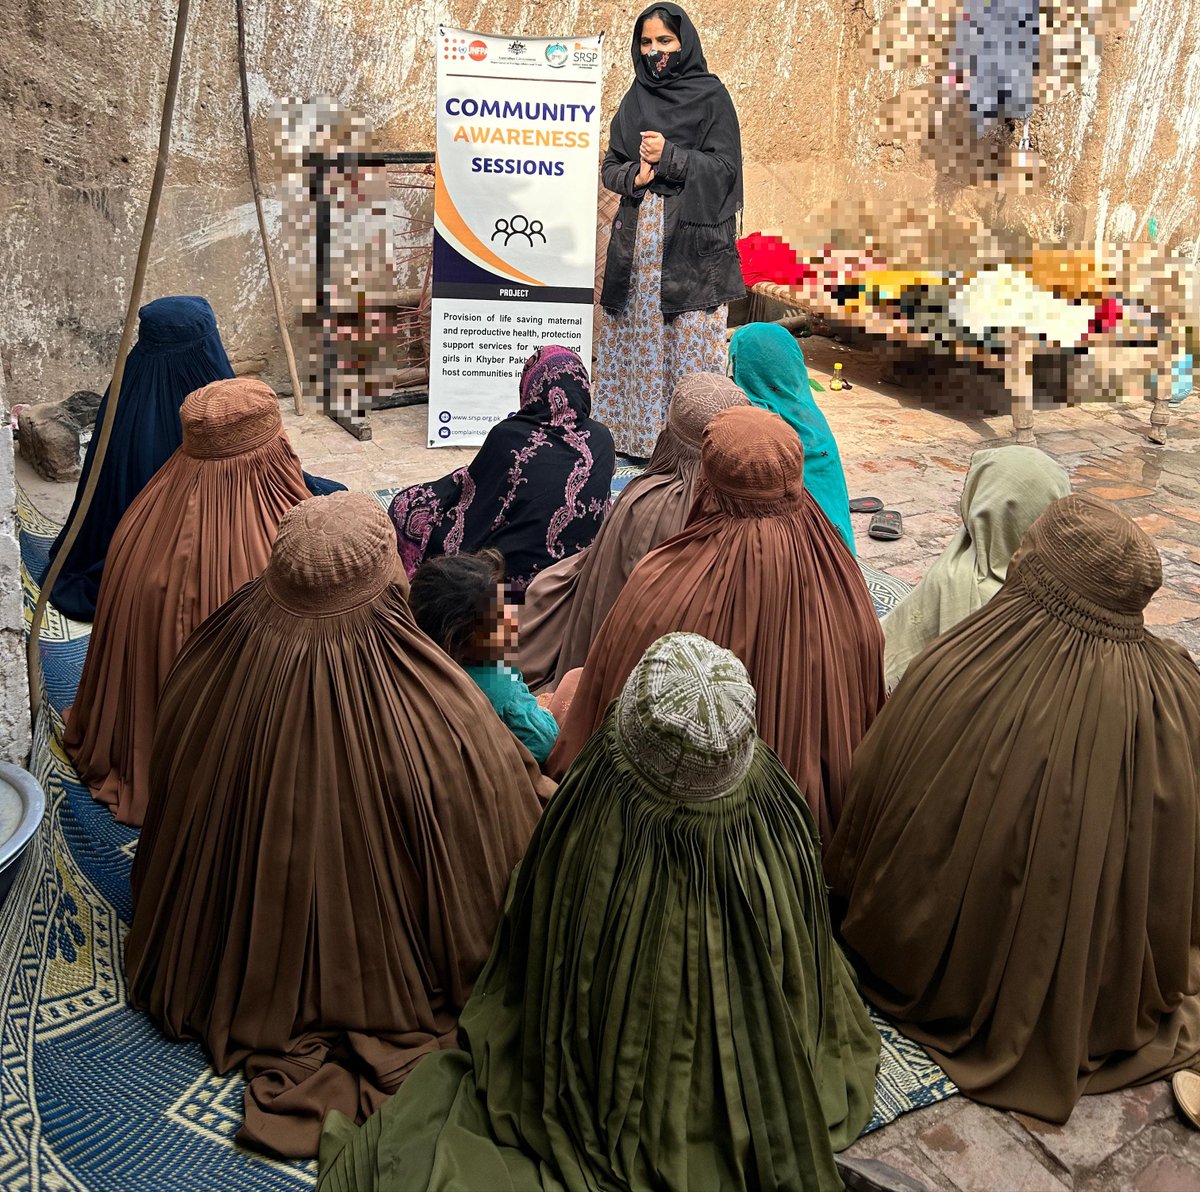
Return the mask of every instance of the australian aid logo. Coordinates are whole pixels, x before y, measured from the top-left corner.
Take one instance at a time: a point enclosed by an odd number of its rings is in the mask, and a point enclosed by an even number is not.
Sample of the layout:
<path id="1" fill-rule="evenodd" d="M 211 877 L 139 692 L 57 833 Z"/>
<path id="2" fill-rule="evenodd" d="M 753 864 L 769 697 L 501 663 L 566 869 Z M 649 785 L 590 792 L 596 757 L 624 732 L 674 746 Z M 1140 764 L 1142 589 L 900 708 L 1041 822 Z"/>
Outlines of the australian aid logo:
<path id="1" fill-rule="evenodd" d="M 586 69 L 594 68 L 598 64 L 599 52 L 595 47 L 589 47 L 575 41 L 572 59 L 573 65 Z"/>

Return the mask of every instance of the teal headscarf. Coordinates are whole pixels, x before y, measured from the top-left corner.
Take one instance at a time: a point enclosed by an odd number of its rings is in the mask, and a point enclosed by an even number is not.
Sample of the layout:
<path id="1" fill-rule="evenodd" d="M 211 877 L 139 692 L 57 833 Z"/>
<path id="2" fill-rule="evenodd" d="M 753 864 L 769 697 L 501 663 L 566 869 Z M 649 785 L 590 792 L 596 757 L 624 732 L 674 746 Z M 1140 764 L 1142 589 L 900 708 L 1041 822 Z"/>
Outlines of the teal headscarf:
<path id="1" fill-rule="evenodd" d="M 752 404 L 779 415 L 798 432 L 804 451 L 804 484 L 855 556 L 856 550 L 850 518 L 848 493 L 837 443 L 825 417 L 814 399 L 802 349 L 791 333 L 777 324 L 755 323 L 736 329 L 730 343 L 730 364 L 734 383 L 745 392 Z"/>

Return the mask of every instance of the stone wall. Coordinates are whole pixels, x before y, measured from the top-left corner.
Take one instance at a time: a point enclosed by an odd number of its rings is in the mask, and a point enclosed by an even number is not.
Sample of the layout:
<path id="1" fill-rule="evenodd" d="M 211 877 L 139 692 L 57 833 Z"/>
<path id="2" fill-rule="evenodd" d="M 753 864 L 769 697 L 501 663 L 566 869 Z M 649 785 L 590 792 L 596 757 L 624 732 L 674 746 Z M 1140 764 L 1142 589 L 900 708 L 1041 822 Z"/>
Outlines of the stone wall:
<path id="1" fill-rule="evenodd" d="M 905 251 L 947 265 L 973 251 L 980 230 L 1040 241 L 1145 238 L 1150 215 L 1158 221 L 1159 241 L 1195 258 L 1200 246 L 1200 1 L 1142 0 L 1133 20 L 1106 37 L 1094 62 L 1065 94 L 1041 105 L 1030 129 L 1046 175 L 1037 193 L 1011 196 L 957 177 L 951 133 L 905 137 L 879 120 L 904 102 L 919 113 L 939 64 L 898 55 L 899 70 L 884 71 L 880 47 L 896 49 L 934 8 L 915 0 L 698 0 L 691 6 L 714 69 L 727 81 L 741 115 L 747 164 L 746 229 L 779 230 L 800 241 L 821 242 L 835 223 L 866 221 L 886 243 L 908 221 L 924 225 Z M 5 0 L 5 42 L 0 58 L 0 342 L 10 401 L 39 401 L 102 385 L 114 355 L 152 169 L 175 7 L 172 0 Z M 251 82 L 263 177 L 271 189 L 279 173 L 269 154 L 268 114 L 277 99 L 328 93 L 370 115 L 386 148 L 428 149 L 432 143 L 434 67 L 430 46 L 438 22 L 536 35 L 607 30 L 605 110 L 611 113 L 629 79 L 628 42 L 635 6 L 562 0 L 443 0 L 248 0 Z M 243 159 L 232 3 L 227 0 L 194 0 L 169 173 L 145 296 L 199 292 L 211 298 L 234 359 L 267 359 L 268 380 L 283 376 Z M 277 234 L 278 201 L 267 207 Z"/>

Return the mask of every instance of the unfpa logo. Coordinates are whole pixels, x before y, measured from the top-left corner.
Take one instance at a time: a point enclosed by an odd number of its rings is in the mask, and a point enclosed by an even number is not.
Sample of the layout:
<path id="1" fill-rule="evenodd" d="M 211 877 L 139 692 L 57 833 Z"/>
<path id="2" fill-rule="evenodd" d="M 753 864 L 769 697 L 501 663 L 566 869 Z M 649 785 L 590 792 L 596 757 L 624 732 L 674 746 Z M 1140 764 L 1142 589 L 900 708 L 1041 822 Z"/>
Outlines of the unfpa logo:
<path id="1" fill-rule="evenodd" d="M 479 39 L 470 43 L 468 50 L 469 57 L 476 62 L 480 62 L 486 59 L 487 55 L 487 44 Z"/>
<path id="2" fill-rule="evenodd" d="M 443 56 L 444 60 L 461 61 L 466 59 L 468 51 L 467 41 L 463 38 L 457 38 L 443 37 Z"/>

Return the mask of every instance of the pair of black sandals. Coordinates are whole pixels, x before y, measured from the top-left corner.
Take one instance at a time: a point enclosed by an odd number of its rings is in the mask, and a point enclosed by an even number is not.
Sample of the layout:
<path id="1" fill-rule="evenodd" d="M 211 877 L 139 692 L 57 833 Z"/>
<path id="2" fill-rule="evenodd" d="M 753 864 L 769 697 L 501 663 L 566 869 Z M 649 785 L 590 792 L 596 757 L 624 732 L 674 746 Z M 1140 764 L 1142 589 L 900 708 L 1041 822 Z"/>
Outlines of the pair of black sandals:
<path id="1" fill-rule="evenodd" d="M 884 509 L 883 502 L 877 497 L 863 497 L 850 500 L 849 505 L 851 513 L 869 513 L 873 514 L 868 527 L 868 536 L 878 540 L 891 541 L 899 539 L 903 533 L 902 517 L 898 511 Z"/>

